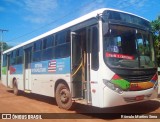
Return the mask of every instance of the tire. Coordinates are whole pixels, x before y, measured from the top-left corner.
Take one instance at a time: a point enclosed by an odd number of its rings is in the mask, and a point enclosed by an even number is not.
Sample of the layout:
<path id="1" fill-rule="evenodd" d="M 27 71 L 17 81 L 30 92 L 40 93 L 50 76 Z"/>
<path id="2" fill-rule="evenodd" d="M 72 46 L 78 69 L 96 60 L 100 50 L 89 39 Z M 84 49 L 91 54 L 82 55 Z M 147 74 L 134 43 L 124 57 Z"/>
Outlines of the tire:
<path id="1" fill-rule="evenodd" d="M 68 110 L 72 108 L 72 99 L 71 94 L 69 89 L 65 84 L 61 83 L 59 83 L 56 89 L 56 95 L 55 93 L 56 97 L 56 101 L 59 107 L 64 109 Z"/>
<path id="2" fill-rule="evenodd" d="M 18 95 L 19 92 L 17 83 L 16 79 L 14 79 L 13 84 L 13 93 L 16 95 Z"/>

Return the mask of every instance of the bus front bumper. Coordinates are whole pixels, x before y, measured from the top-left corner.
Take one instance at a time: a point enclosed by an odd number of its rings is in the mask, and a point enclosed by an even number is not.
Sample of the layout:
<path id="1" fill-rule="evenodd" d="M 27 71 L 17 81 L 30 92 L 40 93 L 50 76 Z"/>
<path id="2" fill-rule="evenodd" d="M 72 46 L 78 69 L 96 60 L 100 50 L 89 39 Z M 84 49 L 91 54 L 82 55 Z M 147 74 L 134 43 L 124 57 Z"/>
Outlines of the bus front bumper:
<path id="1" fill-rule="evenodd" d="M 158 94 L 158 87 L 154 89 L 155 88 L 146 89 L 148 90 L 138 91 L 127 91 L 127 92 L 125 91 L 121 94 L 118 93 L 110 89 L 106 86 L 103 91 L 104 91 L 103 96 L 103 107 L 110 107 L 123 105 L 130 104 L 134 103 L 141 102 L 152 99 L 157 98 Z"/>

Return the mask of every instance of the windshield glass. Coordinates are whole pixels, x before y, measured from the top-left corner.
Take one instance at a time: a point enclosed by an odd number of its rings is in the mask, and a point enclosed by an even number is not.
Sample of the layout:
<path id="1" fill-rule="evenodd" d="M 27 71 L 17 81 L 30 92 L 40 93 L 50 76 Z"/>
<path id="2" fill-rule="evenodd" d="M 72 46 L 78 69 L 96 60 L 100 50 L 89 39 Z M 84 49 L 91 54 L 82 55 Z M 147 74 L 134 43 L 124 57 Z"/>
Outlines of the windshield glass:
<path id="1" fill-rule="evenodd" d="M 153 47 L 151 34 L 145 31 L 133 28 L 122 26 L 114 25 L 110 25 L 109 29 L 107 30 L 109 31 L 104 34 L 104 59 L 107 64 L 112 67 L 123 68 L 151 68 L 155 67 L 154 51 Z"/>

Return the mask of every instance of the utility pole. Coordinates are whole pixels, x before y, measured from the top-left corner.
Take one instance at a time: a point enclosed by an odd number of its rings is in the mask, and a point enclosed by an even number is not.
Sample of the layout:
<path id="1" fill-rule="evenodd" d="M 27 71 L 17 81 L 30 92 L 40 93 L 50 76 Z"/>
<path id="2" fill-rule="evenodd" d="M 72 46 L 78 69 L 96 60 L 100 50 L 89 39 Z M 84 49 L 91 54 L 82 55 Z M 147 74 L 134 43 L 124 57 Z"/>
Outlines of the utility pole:
<path id="1" fill-rule="evenodd" d="M 9 30 L 1 29 L 0 28 L 1 36 L 1 41 L 0 39 L 1 43 L 1 54 L 2 56 L 3 48 L 3 32 L 5 32 Z"/>
<path id="2" fill-rule="evenodd" d="M 3 32 L 7 32 L 9 30 L 1 29 L 0 28 L 1 36 L 0 40 L 1 44 L 1 69 L 0 67 L 1 71 L 1 77 L 2 75 L 2 68 L 1 70 L 2 66 L 3 54 Z M 1 79 L 2 81 L 2 76 Z"/>

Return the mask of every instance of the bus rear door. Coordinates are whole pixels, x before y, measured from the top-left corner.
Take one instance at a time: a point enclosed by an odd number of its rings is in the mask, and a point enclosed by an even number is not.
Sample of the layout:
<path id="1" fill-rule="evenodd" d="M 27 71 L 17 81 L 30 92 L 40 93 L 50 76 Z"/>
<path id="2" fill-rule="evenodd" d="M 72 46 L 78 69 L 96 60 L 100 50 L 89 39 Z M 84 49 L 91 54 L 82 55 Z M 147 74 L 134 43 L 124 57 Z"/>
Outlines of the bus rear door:
<path id="1" fill-rule="evenodd" d="M 24 50 L 24 90 L 31 90 L 31 54 L 32 48 L 31 47 Z"/>

